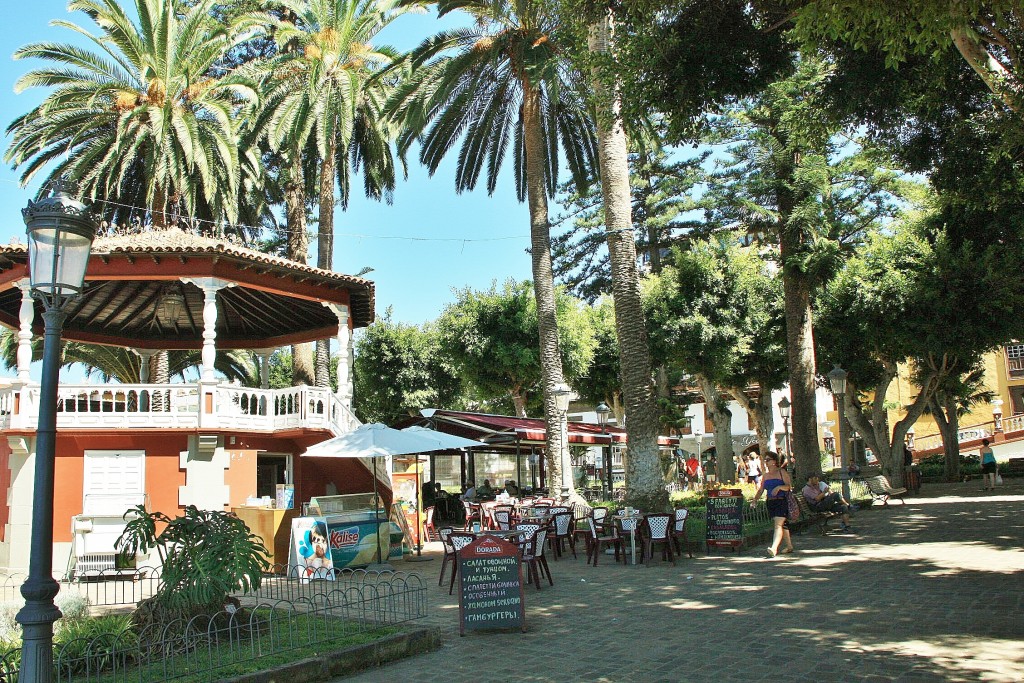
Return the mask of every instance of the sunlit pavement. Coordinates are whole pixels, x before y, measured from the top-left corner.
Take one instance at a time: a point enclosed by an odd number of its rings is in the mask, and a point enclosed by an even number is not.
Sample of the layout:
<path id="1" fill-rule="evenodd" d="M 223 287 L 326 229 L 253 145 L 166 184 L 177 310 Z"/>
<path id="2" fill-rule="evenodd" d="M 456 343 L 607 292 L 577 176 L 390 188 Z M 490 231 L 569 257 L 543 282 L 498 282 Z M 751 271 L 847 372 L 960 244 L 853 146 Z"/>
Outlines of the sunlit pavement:
<path id="1" fill-rule="evenodd" d="M 470 632 L 458 637 L 458 600 L 436 585 L 440 562 L 439 547 L 429 553 L 438 559 L 401 568 L 422 573 L 430 584 L 431 624 L 442 627 L 445 643 L 439 651 L 343 679 L 347 682 L 392 680 L 454 683 L 489 681 L 559 682 L 802 681 L 1024 681 L 1024 620 L 1021 616 L 1024 552 L 1024 481 L 1010 480 L 994 493 L 982 493 L 978 482 L 925 486 L 920 496 L 859 512 L 854 519 L 855 534 L 818 535 L 813 529 L 795 537 L 796 554 L 765 560 L 759 547 L 739 555 L 719 554 L 678 559 L 678 567 L 658 561 L 649 568 L 618 565 L 604 556 L 597 568 L 586 565 L 584 557 L 550 562 L 556 586 L 526 587 L 528 632 Z"/>

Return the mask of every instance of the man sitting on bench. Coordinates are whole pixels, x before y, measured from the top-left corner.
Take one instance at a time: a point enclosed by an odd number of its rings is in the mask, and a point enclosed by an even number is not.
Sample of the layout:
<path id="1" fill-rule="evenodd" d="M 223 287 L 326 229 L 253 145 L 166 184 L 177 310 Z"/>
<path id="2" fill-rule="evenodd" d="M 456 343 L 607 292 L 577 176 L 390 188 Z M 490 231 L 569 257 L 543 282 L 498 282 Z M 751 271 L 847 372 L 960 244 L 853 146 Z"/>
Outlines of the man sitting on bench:
<path id="1" fill-rule="evenodd" d="M 842 515 L 841 531 L 853 531 L 849 526 L 850 504 L 837 492 L 830 491 L 828 485 L 821 481 L 818 475 L 812 474 L 808 479 L 802 493 L 812 511 L 820 513 L 834 513 Z"/>

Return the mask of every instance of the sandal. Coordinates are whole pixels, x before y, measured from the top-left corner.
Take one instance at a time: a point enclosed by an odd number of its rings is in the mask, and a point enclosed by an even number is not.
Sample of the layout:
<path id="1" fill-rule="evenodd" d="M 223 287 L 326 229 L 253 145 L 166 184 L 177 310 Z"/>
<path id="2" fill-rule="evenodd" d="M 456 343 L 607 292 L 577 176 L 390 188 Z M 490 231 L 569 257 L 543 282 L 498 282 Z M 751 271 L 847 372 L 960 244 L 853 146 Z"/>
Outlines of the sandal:
<path id="1" fill-rule="evenodd" d="M 790 548 L 784 549 L 779 553 L 781 554 L 789 554 L 793 552 L 795 548 L 791 547 Z"/>
<path id="2" fill-rule="evenodd" d="M 772 548 L 770 547 L 766 549 L 766 555 L 768 558 L 772 558 L 776 557 L 776 551 Z"/>

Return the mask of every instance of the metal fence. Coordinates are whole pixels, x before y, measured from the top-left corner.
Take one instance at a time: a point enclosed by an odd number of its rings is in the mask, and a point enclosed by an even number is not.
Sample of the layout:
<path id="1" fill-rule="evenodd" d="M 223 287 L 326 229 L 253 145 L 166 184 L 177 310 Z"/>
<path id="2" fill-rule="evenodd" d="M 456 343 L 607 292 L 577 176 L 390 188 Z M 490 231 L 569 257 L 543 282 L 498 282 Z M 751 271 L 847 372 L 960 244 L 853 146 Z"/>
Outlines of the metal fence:
<path id="1" fill-rule="evenodd" d="M 419 576 L 397 572 L 341 571 L 318 577 L 298 577 L 297 573 L 270 577 L 257 593 L 241 595 L 241 608 L 230 606 L 216 615 L 177 620 L 138 630 L 126 629 L 118 635 L 109 634 L 72 640 L 54 646 L 54 680 L 60 682 L 90 682 L 103 683 L 171 681 L 185 677 L 200 681 L 213 681 L 244 672 L 243 666 L 256 659 L 307 648 L 312 652 L 384 635 L 396 625 L 426 616 L 426 588 Z M 19 649 L 0 655 L 0 681 L 18 683 Z"/>
<path id="2" fill-rule="evenodd" d="M 155 594 L 162 583 L 160 569 L 155 567 L 142 567 L 133 569 L 109 569 L 78 572 L 58 578 L 61 594 L 76 593 L 88 599 L 90 605 L 103 606 L 132 605 Z M 25 574 L 14 573 L 0 577 L 0 603 L 21 600 L 20 589 L 26 578 Z"/>

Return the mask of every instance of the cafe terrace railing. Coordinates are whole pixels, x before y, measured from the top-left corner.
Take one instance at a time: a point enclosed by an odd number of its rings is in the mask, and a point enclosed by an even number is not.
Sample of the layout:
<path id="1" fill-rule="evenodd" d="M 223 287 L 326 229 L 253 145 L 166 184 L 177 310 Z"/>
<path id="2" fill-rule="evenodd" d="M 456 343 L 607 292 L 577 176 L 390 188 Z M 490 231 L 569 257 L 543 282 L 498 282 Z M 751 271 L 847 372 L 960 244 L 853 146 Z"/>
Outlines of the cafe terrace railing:
<path id="1" fill-rule="evenodd" d="M 63 384 L 58 387 L 57 425 L 59 429 L 121 429 L 144 428 L 227 429 L 270 432 L 293 428 L 323 428 L 338 434 L 350 431 L 360 424 L 351 410 L 328 388 L 303 386 L 280 389 L 257 389 L 228 384 Z M 38 418 L 39 386 L 27 385 L 19 388 L 9 387 L 0 390 L 0 429 L 35 429 Z"/>

